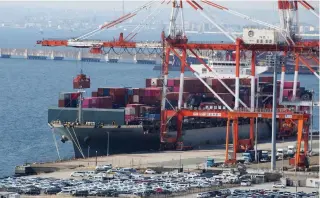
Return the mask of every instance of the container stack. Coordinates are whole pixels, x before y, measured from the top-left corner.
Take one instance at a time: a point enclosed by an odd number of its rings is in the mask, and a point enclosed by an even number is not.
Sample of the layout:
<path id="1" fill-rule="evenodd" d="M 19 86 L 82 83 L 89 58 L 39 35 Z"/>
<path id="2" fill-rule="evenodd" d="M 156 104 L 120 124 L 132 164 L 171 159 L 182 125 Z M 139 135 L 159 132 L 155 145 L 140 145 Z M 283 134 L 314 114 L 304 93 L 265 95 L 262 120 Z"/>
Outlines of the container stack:
<path id="1" fill-rule="evenodd" d="M 82 102 L 82 108 L 103 108 L 107 109 L 112 108 L 112 98 L 109 96 L 105 96 L 107 97 L 96 97 L 84 98 Z"/>
<path id="2" fill-rule="evenodd" d="M 98 93 L 97 93 L 99 97 L 106 96 L 110 96 L 112 99 L 114 104 L 118 106 L 125 106 L 125 105 L 127 102 L 127 88 L 113 88 L 107 87 L 105 88 L 98 88 Z"/>
<path id="3" fill-rule="evenodd" d="M 80 93 L 76 92 L 63 92 L 59 94 L 59 98 L 58 107 L 67 107 L 76 108 L 78 105 L 78 99 L 80 95 Z"/>
<path id="4" fill-rule="evenodd" d="M 139 101 L 137 102 L 147 105 L 160 105 L 161 101 L 161 98 L 162 88 L 154 87 L 149 87 L 147 88 L 140 88 L 139 91 Z"/>

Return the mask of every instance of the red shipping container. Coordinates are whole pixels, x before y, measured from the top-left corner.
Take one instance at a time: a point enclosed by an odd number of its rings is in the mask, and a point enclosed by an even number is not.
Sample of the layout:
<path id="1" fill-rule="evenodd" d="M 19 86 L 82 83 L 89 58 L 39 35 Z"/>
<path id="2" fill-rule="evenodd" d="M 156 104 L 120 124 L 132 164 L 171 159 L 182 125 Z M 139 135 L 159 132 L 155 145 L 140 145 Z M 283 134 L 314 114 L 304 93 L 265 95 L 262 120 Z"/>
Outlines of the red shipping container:
<path id="1" fill-rule="evenodd" d="M 134 103 L 133 99 L 133 95 L 128 95 L 127 98 L 127 102 L 125 103 L 129 104 Z"/>
<path id="2" fill-rule="evenodd" d="M 139 88 L 133 88 L 133 95 L 139 95 Z"/>
<path id="3" fill-rule="evenodd" d="M 169 100 L 175 101 L 179 99 L 179 92 L 169 92 L 171 93 L 167 93 L 167 97 L 165 97 Z M 183 92 L 183 96 L 182 98 L 184 102 L 188 97 L 190 94 L 189 92 Z"/>
<path id="4" fill-rule="evenodd" d="M 125 121 L 128 122 L 135 120 L 135 116 L 133 115 L 125 115 Z"/>
<path id="5" fill-rule="evenodd" d="M 293 95 L 293 90 L 291 89 L 284 89 L 283 91 L 283 95 L 284 97 L 288 97 Z"/>
<path id="6" fill-rule="evenodd" d="M 163 87 L 163 80 L 159 78 L 157 80 L 157 86 L 155 87 Z"/>
<path id="7" fill-rule="evenodd" d="M 58 103 L 58 107 L 65 107 L 65 100 L 59 100 Z"/>
<path id="8" fill-rule="evenodd" d="M 100 97 L 99 100 L 99 107 L 97 108 L 112 108 L 112 102 L 113 102 L 111 97 Z"/>
<path id="9" fill-rule="evenodd" d="M 159 97 L 149 97 L 145 96 L 144 98 L 143 96 L 143 103 L 147 105 L 160 105 L 161 101 L 161 98 Z"/>
<path id="10" fill-rule="evenodd" d="M 139 94 L 138 95 L 142 97 L 145 96 L 145 88 L 139 88 Z"/>
<path id="11" fill-rule="evenodd" d="M 146 87 L 151 87 L 151 79 L 146 79 Z"/>
<path id="12" fill-rule="evenodd" d="M 145 91 L 145 95 L 143 96 L 151 97 L 151 90 L 150 90 L 146 88 Z"/>
<path id="13" fill-rule="evenodd" d="M 81 93 L 71 93 L 71 100 L 77 100 L 79 98 L 80 94 Z"/>
<path id="14" fill-rule="evenodd" d="M 285 81 L 284 84 L 284 89 L 293 89 L 294 85 L 294 81 Z M 297 88 L 300 88 L 300 82 L 297 82 Z"/>
<path id="15" fill-rule="evenodd" d="M 98 91 L 98 96 L 103 96 L 103 88 L 98 88 L 97 93 Z"/>
<path id="16" fill-rule="evenodd" d="M 157 97 L 161 96 L 162 90 L 162 88 L 145 88 L 145 96 L 148 96 Z"/>
<path id="17" fill-rule="evenodd" d="M 93 91 L 91 95 L 93 97 L 98 97 L 98 92 L 94 91 Z"/>
<path id="18" fill-rule="evenodd" d="M 174 87 L 174 79 L 168 79 L 167 86 L 172 87 Z"/>
<path id="19" fill-rule="evenodd" d="M 173 92 L 179 92 L 179 89 L 181 88 L 177 87 L 173 87 Z"/>
<path id="20" fill-rule="evenodd" d="M 251 85 L 251 79 L 249 78 L 244 78 L 240 79 L 240 85 Z"/>
<path id="21" fill-rule="evenodd" d="M 273 76 L 262 76 L 260 77 L 259 78 L 259 82 L 263 82 L 272 83 L 273 81 Z"/>
<path id="22" fill-rule="evenodd" d="M 141 111 L 140 113 L 140 107 L 145 105 L 143 104 L 127 104 L 126 108 L 127 107 L 131 107 L 135 109 L 135 116 L 140 116 Z"/>

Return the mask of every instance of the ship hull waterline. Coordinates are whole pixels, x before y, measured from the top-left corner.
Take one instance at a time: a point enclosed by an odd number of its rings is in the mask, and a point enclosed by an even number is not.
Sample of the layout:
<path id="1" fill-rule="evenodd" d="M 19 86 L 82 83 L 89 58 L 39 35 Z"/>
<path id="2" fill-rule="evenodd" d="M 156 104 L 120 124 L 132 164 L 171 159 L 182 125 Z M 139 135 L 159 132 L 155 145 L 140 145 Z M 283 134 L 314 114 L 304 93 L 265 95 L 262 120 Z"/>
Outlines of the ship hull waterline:
<path id="1" fill-rule="evenodd" d="M 58 124 L 52 124 L 55 133 L 60 136 L 62 141 L 71 141 L 74 149 L 75 158 L 80 158 L 94 156 L 104 156 L 110 154 L 117 154 L 141 152 L 155 152 L 160 150 L 160 133 L 148 133 L 143 130 L 143 127 L 127 128 L 116 128 L 118 127 L 110 128 L 111 127 L 96 128 L 93 126 L 76 126 L 71 128 Z M 203 146 L 224 144 L 226 137 L 226 127 L 217 127 L 186 130 L 185 129 L 182 140 L 184 145 L 191 146 L 197 150 Z M 265 122 L 261 123 L 258 123 L 258 139 L 263 140 L 269 138 L 271 134 L 270 126 Z M 249 138 L 250 125 L 246 124 L 244 125 L 239 125 L 239 139 L 245 139 Z M 169 132 L 168 136 L 175 136 L 175 132 Z M 232 140 L 232 126 L 231 128 L 229 140 Z"/>

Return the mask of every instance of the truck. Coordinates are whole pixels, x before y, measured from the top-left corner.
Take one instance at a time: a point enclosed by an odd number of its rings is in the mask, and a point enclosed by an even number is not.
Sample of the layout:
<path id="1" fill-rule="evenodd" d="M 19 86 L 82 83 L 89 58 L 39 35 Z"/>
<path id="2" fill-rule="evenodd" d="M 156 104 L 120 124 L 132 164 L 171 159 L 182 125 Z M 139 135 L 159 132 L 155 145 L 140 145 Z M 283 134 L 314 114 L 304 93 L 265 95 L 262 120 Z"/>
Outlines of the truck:
<path id="1" fill-rule="evenodd" d="M 276 158 L 279 159 L 286 159 L 287 157 L 287 150 L 282 148 L 278 148 L 280 149 L 277 149 Z"/>
<path id="2" fill-rule="evenodd" d="M 214 162 L 216 161 L 212 158 L 207 158 L 207 159 L 206 163 L 207 167 L 215 167 L 218 165 Z"/>
<path id="3" fill-rule="evenodd" d="M 255 161 L 255 150 L 250 150 L 242 154 L 242 156 L 245 162 L 251 162 Z M 258 157 L 258 161 L 261 161 L 262 157 L 262 152 L 261 150 L 257 150 Z"/>
<path id="4" fill-rule="evenodd" d="M 262 151 L 262 155 L 260 161 L 263 162 L 269 162 L 271 159 L 270 155 L 269 157 L 269 152 L 267 151 Z"/>
<path id="5" fill-rule="evenodd" d="M 289 158 L 290 156 L 290 158 L 294 157 L 296 150 L 295 146 L 291 145 L 292 146 L 288 146 L 287 154 Z"/>

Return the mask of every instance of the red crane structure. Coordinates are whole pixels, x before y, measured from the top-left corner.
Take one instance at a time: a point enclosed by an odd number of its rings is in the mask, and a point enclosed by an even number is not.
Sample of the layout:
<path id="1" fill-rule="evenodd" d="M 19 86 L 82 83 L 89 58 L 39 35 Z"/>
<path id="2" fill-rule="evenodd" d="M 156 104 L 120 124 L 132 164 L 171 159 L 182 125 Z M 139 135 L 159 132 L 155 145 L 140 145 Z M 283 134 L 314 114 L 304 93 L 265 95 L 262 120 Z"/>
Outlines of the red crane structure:
<path id="1" fill-rule="evenodd" d="M 239 151 L 242 144 L 254 144 L 254 119 L 263 118 L 272 118 L 272 111 L 264 109 L 265 110 L 255 108 L 255 89 L 256 85 L 255 78 L 256 54 L 262 52 L 266 52 L 283 53 L 283 56 L 294 55 L 295 59 L 295 68 L 294 87 L 295 91 L 297 87 L 298 70 L 301 63 L 308 67 L 311 72 L 319 78 L 319 74 L 315 71 L 311 67 L 304 57 L 308 55 L 319 65 L 319 40 L 307 41 L 303 41 L 297 36 L 298 12 L 298 4 L 302 5 L 318 17 L 319 17 L 312 6 L 303 0 L 278 0 L 278 7 L 280 15 L 281 27 L 266 23 L 212 2 L 208 0 L 202 0 L 197 2 L 193 0 L 172 0 L 172 8 L 169 31 L 167 37 L 162 31 L 162 42 L 132 42 L 132 37 L 128 40 L 121 34 L 118 40 L 111 41 L 83 40 L 86 38 L 120 23 L 134 16 L 140 11 L 147 7 L 152 5 L 154 1 L 149 2 L 130 13 L 121 17 L 118 19 L 102 26 L 95 30 L 75 39 L 63 40 L 44 40 L 36 42 L 43 46 L 65 46 L 81 48 L 90 48 L 91 53 L 102 53 L 102 48 L 145 48 L 162 49 L 164 54 L 163 67 L 162 71 L 163 79 L 163 87 L 161 111 L 161 125 L 160 129 L 161 143 L 164 147 L 181 145 L 183 117 L 194 117 L 223 118 L 227 119 L 226 144 L 226 152 L 225 163 L 236 163 L 236 153 Z M 276 44 L 257 43 L 253 44 L 244 42 L 242 38 L 236 38 L 217 23 L 207 10 L 205 6 L 210 6 L 278 31 L 282 36 L 285 42 Z M 226 108 L 226 110 L 193 110 L 182 108 L 182 99 L 184 80 L 184 72 L 187 67 L 214 95 Z M 233 43 L 209 43 L 189 42 L 184 29 L 184 15 L 183 11 L 184 5 L 189 5 L 228 37 Z M 215 71 L 211 70 L 204 60 L 197 55 L 196 50 L 210 50 L 235 51 L 236 72 L 235 87 L 235 92 L 223 82 Z M 282 95 L 280 95 L 280 107 L 276 113 L 277 119 L 288 120 L 293 120 L 297 121 L 298 130 L 297 141 L 297 151 L 295 159 L 296 165 L 300 160 L 300 153 L 301 143 L 304 142 L 304 153 L 307 154 L 308 150 L 308 139 L 310 120 L 310 114 L 293 111 L 285 107 L 286 104 L 282 101 Z M 235 105 L 232 109 L 200 76 L 187 62 L 187 52 L 193 54 L 227 89 L 235 98 Z M 169 58 L 172 53 L 181 59 L 180 80 L 178 108 L 172 110 L 165 110 L 166 101 Z M 249 108 L 241 101 L 239 94 L 240 56 L 242 51 L 251 51 L 251 103 Z M 250 118 L 250 136 L 249 140 L 239 140 L 238 133 L 238 118 Z M 176 137 L 172 138 L 167 136 L 167 122 L 174 117 L 177 119 L 177 132 Z M 229 139 L 231 120 L 233 129 L 233 156 L 229 160 Z M 285 69 L 282 69 L 281 83 L 280 88 L 283 89 Z M 177 22 L 179 13 L 181 17 L 181 22 L 180 27 Z M 163 0 L 161 4 L 166 3 Z"/>

